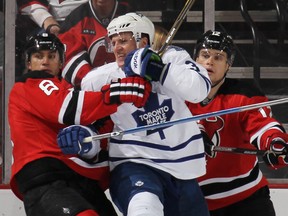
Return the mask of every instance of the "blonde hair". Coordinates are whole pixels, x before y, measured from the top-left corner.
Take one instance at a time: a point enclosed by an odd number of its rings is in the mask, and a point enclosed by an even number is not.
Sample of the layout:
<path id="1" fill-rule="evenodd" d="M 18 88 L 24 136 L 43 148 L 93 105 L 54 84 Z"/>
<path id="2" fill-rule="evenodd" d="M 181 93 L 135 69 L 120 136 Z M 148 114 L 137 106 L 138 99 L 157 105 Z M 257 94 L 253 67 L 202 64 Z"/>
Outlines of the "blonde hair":
<path id="1" fill-rule="evenodd" d="M 154 25 L 155 29 L 155 31 L 152 48 L 155 51 L 159 51 L 162 46 L 164 43 L 167 37 L 168 33 L 168 31 L 164 28 L 158 25 Z"/>

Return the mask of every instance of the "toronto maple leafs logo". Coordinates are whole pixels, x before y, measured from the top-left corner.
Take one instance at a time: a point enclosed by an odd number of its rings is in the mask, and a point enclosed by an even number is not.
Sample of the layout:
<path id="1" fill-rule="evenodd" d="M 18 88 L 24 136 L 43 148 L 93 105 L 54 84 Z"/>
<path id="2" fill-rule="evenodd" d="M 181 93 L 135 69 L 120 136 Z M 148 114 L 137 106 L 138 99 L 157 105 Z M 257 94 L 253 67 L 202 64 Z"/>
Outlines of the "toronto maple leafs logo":
<path id="1" fill-rule="evenodd" d="M 157 93 L 151 93 L 149 97 L 148 101 L 144 107 L 144 111 L 139 110 L 135 111 L 132 115 L 136 122 L 138 127 L 141 126 L 157 124 L 165 122 L 170 121 L 174 113 L 174 111 L 172 107 L 172 103 L 171 99 L 164 99 L 164 100 L 160 105 L 159 103 L 159 99 Z M 148 130 L 147 131 L 147 135 L 149 135 L 155 133 L 159 133 L 161 139 L 165 139 L 165 135 L 163 131 L 166 127 L 167 128 L 172 126 L 167 126 L 165 127 L 156 129 Z"/>

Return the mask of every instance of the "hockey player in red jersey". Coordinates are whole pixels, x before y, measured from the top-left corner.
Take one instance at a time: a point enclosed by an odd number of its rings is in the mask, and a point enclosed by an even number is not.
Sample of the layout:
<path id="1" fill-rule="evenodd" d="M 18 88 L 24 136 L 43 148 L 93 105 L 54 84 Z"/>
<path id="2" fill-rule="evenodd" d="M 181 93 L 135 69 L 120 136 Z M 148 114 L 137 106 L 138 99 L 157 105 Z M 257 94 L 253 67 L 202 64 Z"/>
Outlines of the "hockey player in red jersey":
<path id="1" fill-rule="evenodd" d="M 28 72 L 17 80 L 11 91 L 9 99 L 8 115 L 10 127 L 14 161 L 12 166 L 11 189 L 24 203 L 27 216 L 51 215 L 104 216 L 116 215 L 111 203 L 106 197 L 104 192 L 108 184 L 109 171 L 107 159 L 107 150 L 104 142 L 88 143 L 80 148 L 78 154 L 63 155 L 56 141 L 59 129 L 71 124 L 78 124 L 87 125 L 96 122 L 93 126 L 97 126 L 97 120 L 107 116 L 117 111 L 118 105 L 124 102 L 133 103 L 139 107 L 144 105 L 150 90 L 150 84 L 146 86 L 147 82 L 142 79 L 120 79 L 110 85 L 106 85 L 104 92 L 87 92 L 74 89 L 67 89 L 63 87 L 59 74 L 64 62 L 64 46 L 56 36 L 45 33 L 30 38 L 26 47 L 26 61 Z M 122 87 L 121 95 L 113 96 L 119 92 L 119 86 L 116 92 L 112 86 L 118 84 Z M 81 133 L 88 128 L 84 126 L 74 133 Z M 93 135 L 91 129 L 88 135 Z M 134 85 L 132 92 L 130 85 Z"/>
<path id="2" fill-rule="evenodd" d="M 113 53 L 106 50 L 105 43 L 105 37 L 107 34 L 106 28 L 111 20 L 121 14 L 128 12 L 131 9 L 125 4 L 116 0 L 89 0 L 89 2 L 85 3 L 72 12 L 61 26 L 61 30 L 59 36 L 60 40 L 66 45 L 66 55 L 67 61 L 63 70 L 62 75 L 68 82 L 75 86 L 79 85 L 83 77 L 93 68 L 104 65 L 105 63 L 114 62 L 115 58 Z"/>
<path id="3" fill-rule="evenodd" d="M 262 216 L 275 216 L 274 208 L 269 195 L 268 183 L 259 168 L 257 157 L 249 155 L 215 152 L 211 151 L 211 146 L 206 145 L 207 161 L 207 174 L 199 178 L 199 183 L 207 201 L 211 216 L 241 216 L 245 215 Z M 275 168 L 281 167 L 288 164 L 287 146 L 288 136 L 280 123 L 272 117 L 271 107 L 263 107 L 263 108 L 205 119 L 200 122 L 206 142 L 207 144 L 225 147 L 248 148 L 255 149 L 268 150 L 263 159 L 270 167 Z M 233 62 L 235 54 L 235 50 L 232 38 L 225 33 L 216 31 L 207 31 L 197 42 L 194 53 L 195 60 L 206 68 L 212 83 L 212 89 L 206 99 L 198 104 L 190 104 L 190 109 L 194 115 L 200 114 L 252 104 L 264 102 L 268 100 L 266 96 L 255 86 L 249 84 L 245 81 L 236 79 L 226 78 L 226 75 Z"/>

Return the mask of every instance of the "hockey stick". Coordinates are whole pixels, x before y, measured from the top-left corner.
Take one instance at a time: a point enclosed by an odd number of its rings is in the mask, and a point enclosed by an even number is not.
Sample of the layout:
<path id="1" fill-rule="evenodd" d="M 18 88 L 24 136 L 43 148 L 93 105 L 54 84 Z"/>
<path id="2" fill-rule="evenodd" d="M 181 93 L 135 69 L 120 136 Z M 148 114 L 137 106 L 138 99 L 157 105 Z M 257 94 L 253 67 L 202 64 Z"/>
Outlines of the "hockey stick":
<path id="1" fill-rule="evenodd" d="M 237 107 L 212 112 L 193 116 L 165 122 L 149 125 L 142 126 L 125 130 L 121 131 L 117 131 L 93 136 L 84 138 L 83 142 L 90 142 L 93 140 L 97 140 L 106 138 L 110 138 L 123 135 L 126 134 L 130 134 L 143 131 L 161 128 L 174 125 L 193 121 L 197 121 L 202 119 L 229 114 L 246 111 L 258 108 L 280 104 L 286 103 L 288 102 L 288 98 L 283 98 L 281 99 L 253 104 Z"/>
<path id="2" fill-rule="evenodd" d="M 195 0 L 187 0 L 184 6 L 179 14 L 177 18 L 167 35 L 167 37 L 164 43 L 160 49 L 159 49 L 158 53 L 161 57 L 163 55 L 168 45 L 170 45 L 173 39 L 179 28 L 183 22 L 185 17 L 192 6 L 194 4 Z"/>
<path id="3" fill-rule="evenodd" d="M 253 155 L 263 156 L 266 151 L 265 150 L 249 149 L 242 148 L 230 147 L 213 146 L 212 145 L 212 149 L 210 150 L 217 152 L 234 153 L 240 154 Z"/>

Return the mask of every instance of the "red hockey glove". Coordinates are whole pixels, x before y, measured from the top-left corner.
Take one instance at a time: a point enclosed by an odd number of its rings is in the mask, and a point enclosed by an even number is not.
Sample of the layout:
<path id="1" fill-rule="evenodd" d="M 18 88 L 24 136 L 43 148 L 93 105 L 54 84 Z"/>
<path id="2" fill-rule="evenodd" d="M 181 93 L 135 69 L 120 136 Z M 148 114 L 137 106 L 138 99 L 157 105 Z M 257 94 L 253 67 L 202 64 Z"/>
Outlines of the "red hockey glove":
<path id="1" fill-rule="evenodd" d="M 271 136 L 267 138 L 267 152 L 264 154 L 263 159 L 266 164 L 274 169 L 277 169 L 288 165 L 288 143 L 287 145 L 288 139 L 288 134 L 279 132 L 272 134 Z"/>
<path id="2" fill-rule="evenodd" d="M 112 81 L 111 84 L 103 86 L 101 90 L 103 94 L 104 98 L 104 103 L 109 104 L 110 104 L 133 103 L 135 106 L 139 108 L 144 106 L 150 94 L 151 90 L 151 84 L 147 81 L 140 77 L 129 77 L 125 78 L 119 79 L 116 81 Z"/>

